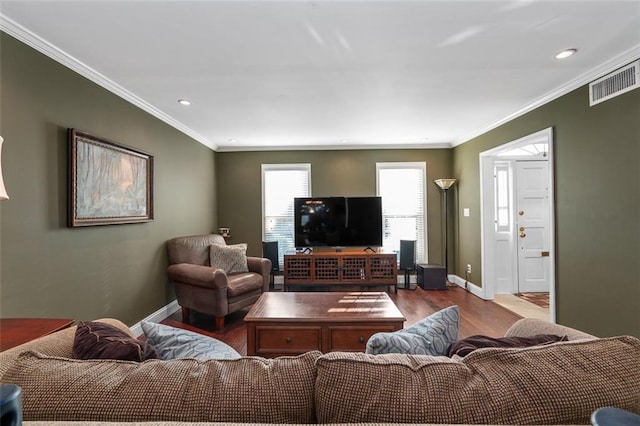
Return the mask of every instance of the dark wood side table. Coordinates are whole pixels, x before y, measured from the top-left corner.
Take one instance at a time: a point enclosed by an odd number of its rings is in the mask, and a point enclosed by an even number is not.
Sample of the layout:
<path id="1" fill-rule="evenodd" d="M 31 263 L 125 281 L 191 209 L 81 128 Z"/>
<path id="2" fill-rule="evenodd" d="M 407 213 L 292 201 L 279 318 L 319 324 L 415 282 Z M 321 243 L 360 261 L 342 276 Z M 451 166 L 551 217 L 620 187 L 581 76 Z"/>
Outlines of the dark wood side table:
<path id="1" fill-rule="evenodd" d="M 63 329 L 69 327 L 74 323 L 74 319 L 56 318 L 0 318 L 0 352 L 27 342 Z"/>

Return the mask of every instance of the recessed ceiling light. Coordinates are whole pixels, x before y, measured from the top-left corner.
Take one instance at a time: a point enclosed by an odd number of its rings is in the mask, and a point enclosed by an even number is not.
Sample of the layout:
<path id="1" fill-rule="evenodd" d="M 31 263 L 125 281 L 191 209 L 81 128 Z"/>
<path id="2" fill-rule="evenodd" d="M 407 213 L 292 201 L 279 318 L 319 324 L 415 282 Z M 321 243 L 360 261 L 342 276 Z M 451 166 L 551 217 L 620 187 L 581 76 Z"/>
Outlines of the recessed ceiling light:
<path id="1" fill-rule="evenodd" d="M 179 103 L 184 106 L 188 106 L 192 104 L 191 103 L 189 100 L 185 99 L 179 99 L 178 102 Z"/>
<path id="2" fill-rule="evenodd" d="M 228 142 L 231 143 L 235 143 L 238 141 L 235 139 L 228 139 Z"/>
<path id="3" fill-rule="evenodd" d="M 566 49 L 559 52 L 555 55 L 555 58 L 558 59 L 563 59 L 567 58 L 571 56 L 577 52 L 577 49 L 573 48 L 569 49 Z"/>

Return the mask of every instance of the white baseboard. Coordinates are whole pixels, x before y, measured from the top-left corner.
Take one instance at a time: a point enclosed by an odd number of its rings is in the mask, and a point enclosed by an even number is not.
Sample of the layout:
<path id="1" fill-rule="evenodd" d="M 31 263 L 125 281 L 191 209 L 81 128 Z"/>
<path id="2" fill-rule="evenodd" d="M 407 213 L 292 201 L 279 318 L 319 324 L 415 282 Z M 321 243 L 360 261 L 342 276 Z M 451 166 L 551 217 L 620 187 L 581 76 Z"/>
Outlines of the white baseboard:
<path id="1" fill-rule="evenodd" d="M 476 296 L 486 300 L 484 296 L 484 293 L 481 287 L 471 282 L 467 282 L 467 290 Z M 465 288 L 465 280 L 457 275 L 449 275 L 448 278 L 450 282 L 455 284 L 462 288 Z"/>
<path id="2" fill-rule="evenodd" d="M 143 332 L 140 323 L 143 321 L 150 322 L 154 322 L 158 323 L 171 315 L 176 312 L 180 310 L 180 307 L 175 299 L 174 301 L 163 307 L 159 309 L 139 322 L 130 327 L 134 335 L 138 336 L 144 333 Z"/>

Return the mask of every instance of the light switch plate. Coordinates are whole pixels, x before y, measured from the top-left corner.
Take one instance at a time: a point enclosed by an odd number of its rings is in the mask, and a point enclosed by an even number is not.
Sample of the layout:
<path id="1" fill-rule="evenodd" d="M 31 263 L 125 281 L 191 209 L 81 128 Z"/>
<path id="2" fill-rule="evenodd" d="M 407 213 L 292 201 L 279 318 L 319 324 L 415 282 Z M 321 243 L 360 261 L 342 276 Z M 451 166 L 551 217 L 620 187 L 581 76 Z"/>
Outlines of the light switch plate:
<path id="1" fill-rule="evenodd" d="M 469 208 L 465 208 L 464 207 L 463 212 L 464 217 L 469 217 L 470 215 L 470 210 Z"/>

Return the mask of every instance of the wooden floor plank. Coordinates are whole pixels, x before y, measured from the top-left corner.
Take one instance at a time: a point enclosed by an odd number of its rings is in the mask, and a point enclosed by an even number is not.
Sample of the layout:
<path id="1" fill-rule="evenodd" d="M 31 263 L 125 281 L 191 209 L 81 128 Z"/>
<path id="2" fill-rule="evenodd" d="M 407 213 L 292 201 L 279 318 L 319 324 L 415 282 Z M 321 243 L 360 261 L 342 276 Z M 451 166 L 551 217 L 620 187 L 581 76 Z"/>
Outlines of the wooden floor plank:
<path id="1" fill-rule="evenodd" d="M 477 334 L 499 337 L 516 321 L 522 317 L 490 301 L 486 301 L 470 293 L 459 287 L 450 287 L 446 290 L 424 290 L 418 287 L 414 290 L 401 290 L 396 294 L 389 294 L 392 299 L 406 318 L 405 328 L 422 319 L 448 306 L 458 305 L 460 310 L 460 338 L 466 337 Z M 163 324 L 198 332 L 218 339 L 230 345 L 242 355 L 246 355 L 246 327 L 243 320 L 249 308 L 245 308 L 226 317 L 224 330 L 214 330 L 214 318 L 196 312 L 192 312 L 190 324 L 182 323 L 180 311 L 162 321 Z"/>

